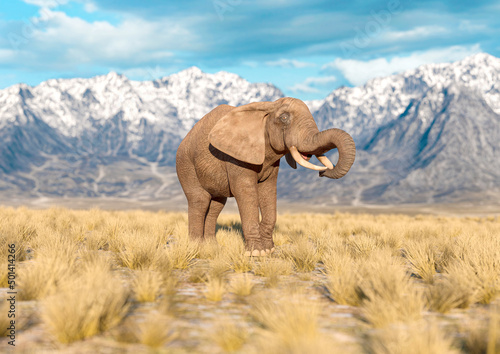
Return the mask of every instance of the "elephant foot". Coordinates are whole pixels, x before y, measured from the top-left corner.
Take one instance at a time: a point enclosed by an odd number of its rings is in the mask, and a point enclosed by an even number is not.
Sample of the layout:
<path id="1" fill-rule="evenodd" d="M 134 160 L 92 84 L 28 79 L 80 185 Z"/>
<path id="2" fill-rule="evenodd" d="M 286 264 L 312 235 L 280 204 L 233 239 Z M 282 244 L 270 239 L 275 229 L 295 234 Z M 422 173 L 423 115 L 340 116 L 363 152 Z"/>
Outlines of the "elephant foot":
<path id="1" fill-rule="evenodd" d="M 258 250 L 254 249 L 253 251 L 247 251 L 245 252 L 245 256 L 250 257 L 265 257 L 268 253 L 269 250 Z"/>
<path id="2" fill-rule="evenodd" d="M 249 250 L 245 251 L 245 256 L 250 257 L 265 257 L 273 253 L 274 253 L 275 249 L 273 246 L 271 249 L 268 248 L 264 250 L 265 249 L 261 250 L 254 249 L 251 251 Z"/>
<path id="3" fill-rule="evenodd" d="M 272 239 L 272 238 L 270 239 L 263 239 L 262 242 L 263 249 L 264 249 L 269 253 L 273 253 L 274 251 L 274 243 Z"/>
<path id="4" fill-rule="evenodd" d="M 245 256 L 250 257 L 264 257 L 267 255 L 266 248 L 262 247 L 262 243 L 258 240 L 252 241 L 254 240 L 250 241 L 247 241 Z"/>

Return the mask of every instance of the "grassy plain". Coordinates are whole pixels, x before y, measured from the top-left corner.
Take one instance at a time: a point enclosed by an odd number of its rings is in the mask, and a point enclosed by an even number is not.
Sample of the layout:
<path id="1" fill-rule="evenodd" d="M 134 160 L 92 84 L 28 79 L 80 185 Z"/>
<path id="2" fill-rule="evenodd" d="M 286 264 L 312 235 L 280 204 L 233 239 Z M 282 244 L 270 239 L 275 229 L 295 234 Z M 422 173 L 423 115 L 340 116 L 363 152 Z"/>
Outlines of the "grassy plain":
<path id="1" fill-rule="evenodd" d="M 0 334 L 7 326 L 7 245 L 15 243 L 16 253 L 16 352 L 118 352 L 285 353 L 500 353 L 500 217 L 450 217 L 425 215 L 353 214 L 280 214 L 274 233 L 276 251 L 271 257 L 250 259 L 245 257 L 238 215 L 220 215 L 216 242 L 194 243 L 187 236 L 187 214 L 144 211 L 73 210 L 58 208 L 35 210 L 22 208 L 0 208 Z M 7 337 L 0 340 L 1 351 L 8 350 Z"/>

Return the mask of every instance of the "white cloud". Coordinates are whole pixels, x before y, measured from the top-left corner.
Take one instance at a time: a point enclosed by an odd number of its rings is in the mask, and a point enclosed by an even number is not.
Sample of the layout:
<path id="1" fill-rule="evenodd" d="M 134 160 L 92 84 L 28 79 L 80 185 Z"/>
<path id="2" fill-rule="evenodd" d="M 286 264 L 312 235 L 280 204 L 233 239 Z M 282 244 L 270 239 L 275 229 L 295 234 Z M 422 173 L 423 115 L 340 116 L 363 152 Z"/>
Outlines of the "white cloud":
<path id="1" fill-rule="evenodd" d="M 287 68 L 298 68 L 311 67 L 316 65 L 314 63 L 304 62 L 302 62 L 297 60 L 289 59 L 278 59 L 280 60 L 273 61 L 269 61 L 265 63 L 267 66 L 271 66 Z"/>
<path id="2" fill-rule="evenodd" d="M 199 49 L 199 41 L 192 32 L 184 28 L 182 24 L 172 23 L 166 27 L 164 18 L 157 21 L 147 21 L 140 18 L 130 17 L 115 25 L 105 21 L 98 21 L 90 22 L 77 17 L 71 17 L 63 12 L 42 8 L 39 15 L 31 21 L 34 25 L 30 30 L 29 36 L 25 36 L 21 33 L 15 33 L 21 44 L 17 51 L 17 58 L 12 60 L 29 65 L 35 62 L 38 67 L 46 66 L 60 68 L 69 68 L 84 64 L 119 66 L 123 63 L 125 67 L 143 66 L 172 59 L 173 50 L 188 50 Z M 197 21 L 191 18 L 185 21 Z M 26 52 L 31 53 L 26 57 Z"/>
<path id="3" fill-rule="evenodd" d="M 40 8 L 53 9 L 59 6 L 64 5 L 71 1 L 72 0 L 22 0 L 23 2 L 40 7 Z M 97 6 L 93 1 L 89 0 L 79 0 L 79 2 L 83 3 L 84 9 L 87 13 L 92 13 L 98 10 Z"/>
<path id="4" fill-rule="evenodd" d="M 12 50 L 8 49 L 4 49 L 0 48 L 0 62 L 7 61 L 9 61 L 15 58 L 16 52 Z"/>
<path id="5" fill-rule="evenodd" d="M 390 31 L 386 32 L 381 35 L 381 40 L 387 42 L 403 40 L 406 41 L 416 40 L 420 40 L 424 38 L 433 37 L 439 35 L 443 35 L 449 32 L 449 30 L 443 27 L 439 26 L 418 26 L 410 30 L 402 31 Z"/>
<path id="6" fill-rule="evenodd" d="M 306 84 L 302 83 L 298 83 L 294 85 L 287 88 L 293 92 L 313 93 L 317 93 L 320 92 L 319 90 Z"/>
<path id="7" fill-rule="evenodd" d="M 293 92 L 316 93 L 321 91 L 316 87 L 324 87 L 336 81 L 336 76 L 326 76 L 324 77 L 311 77 L 307 78 L 302 82 L 289 87 L 287 88 Z"/>
<path id="8" fill-rule="evenodd" d="M 386 58 L 381 58 L 365 61 L 350 59 L 344 59 L 338 58 L 322 67 L 323 70 L 335 69 L 340 71 L 347 80 L 354 85 L 358 86 L 364 84 L 369 80 L 376 77 L 386 76 L 412 69 L 424 64 L 457 61 L 481 51 L 479 44 L 471 46 L 454 46 L 446 48 L 429 50 L 424 52 L 415 52 L 408 56 L 402 57 L 394 57 L 388 61 Z"/>
<path id="9" fill-rule="evenodd" d="M 472 23 L 471 21 L 467 20 L 462 20 L 459 25 L 459 30 L 470 32 L 474 32 L 486 30 L 487 29 L 487 25 L 483 23 Z"/>
<path id="10" fill-rule="evenodd" d="M 98 8 L 96 4 L 92 2 L 86 2 L 84 5 L 84 10 L 89 13 L 92 13 L 98 10 Z"/>
<path id="11" fill-rule="evenodd" d="M 69 0 L 23 0 L 24 3 L 35 5 L 44 8 L 54 8 L 58 6 L 66 4 Z"/>
<path id="12" fill-rule="evenodd" d="M 304 83 L 310 85 L 325 86 L 336 81 L 337 80 L 335 76 L 325 76 L 323 77 L 310 77 L 305 80 Z"/>

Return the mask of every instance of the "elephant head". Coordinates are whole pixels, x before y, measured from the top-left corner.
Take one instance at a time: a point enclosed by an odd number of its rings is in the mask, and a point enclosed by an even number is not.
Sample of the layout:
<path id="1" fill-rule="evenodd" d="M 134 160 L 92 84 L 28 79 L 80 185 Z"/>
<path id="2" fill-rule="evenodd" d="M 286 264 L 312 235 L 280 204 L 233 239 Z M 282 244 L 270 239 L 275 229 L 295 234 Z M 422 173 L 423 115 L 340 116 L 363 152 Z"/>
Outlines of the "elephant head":
<path id="1" fill-rule="evenodd" d="M 321 176 L 337 179 L 343 177 L 349 170 L 355 160 L 355 145 L 351 136 L 340 129 L 319 130 L 306 104 L 302 100 L 286 97 L 273 102 L 261 102 L 244 105 L 231 110 L 215 124 L 209 135 L 209 141 L 217 149 L 237 159 L 250 164 L 260 165 L 264 163 L 266 156 L 270 151 L 280 157 L 286 154 L 286 160 L 292 168 L 296 168 L 297 163 L 304 167 L 319 171 Z M 324 154 L 334 148 L 338 148 L 339 156 L 338 162 L 335 167 Z M 324 166 L 317 166 L 308 161 L 314 154 Z M 272 148 L 266 150 L 266 146 Z"/>

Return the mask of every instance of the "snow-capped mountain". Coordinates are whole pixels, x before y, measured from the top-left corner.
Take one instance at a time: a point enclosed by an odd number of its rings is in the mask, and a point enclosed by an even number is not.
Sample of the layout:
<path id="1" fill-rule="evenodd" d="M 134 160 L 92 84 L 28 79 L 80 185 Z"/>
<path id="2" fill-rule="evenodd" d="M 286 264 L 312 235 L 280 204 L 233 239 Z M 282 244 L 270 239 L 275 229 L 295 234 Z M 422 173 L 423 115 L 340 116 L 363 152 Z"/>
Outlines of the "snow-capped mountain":
<path id="1" fill-rule="evenodd" d="M 429 64 L 395 75 L 372 79 L 363 86 L 351 88 L 347 87 L 339 88 L 326 97 L 323 103 L 314 113 L 315 118 L 320 122 L 320 129 L 332 126 L 337 126 L 348 131 L 358 138 L 358 142 L 363 143 L 372 135 L 377 128 L 398 118 L 414 100 L 419 100 L 432 87 L 438 85 L 444 87 L 453 83 L 466 87 L 473 91 L 477 91 L 495 113 L 500 114 L 500 59 L 487 54 L 480 53 L 451 64 Z"/>
<path id="2" fill-rule="evenodd" d="M 293 185 L 306 186 L 311 184 L 311 176 L 296 175 L 290 170 L 285 170 L 286 177 L 282 176 L 281 195 L 285 197 L 319 199 L 326 203 L 333 202 L 354 204 L 367 202 L 390 203 L 439 203 L 472 201 L 486 203 L 497 203 L 500 191 L 500 115 L 496 114 L 479 92 L 454 82 L 448 82 L 445 87 L 440 83 L 429 88 L 420 98 L 412 100 L 399 116 L 385 124 L 378 126 L 374 132 L 366 138 L 358 137 L 358 145 L 356 161 L 348 175 L 336 183 L 323 179 L 314 183 L 314 187 L 291 192 L 286 187 L 286 182 L 293 178 Z"/>
<path id="3" fill-rule="evenodd" d="M 251 83 L 232 73 L 222 72 L 211 74 L 204 73 L 198 68 L 193 67 L 176 74 L 153 81 L 133 81 L 113 72 L 107 75 L 86 79 L 62 79 L 46 81 L 35 87 L 19 84 L 0 91 L 0 193 L 5 195 L 38 197 L 47 195 L 64 196 L 139 196 L 145 198 L 178 191 L 171 169 L 174 163 L 176 149 L 181 139 L 199 118 L 220 104 L 240 105 L 259 100 L 275 100 L 283 96 L 282 92 L 271 84 Z"/>
<path id="4" fill-rule="evenodd" d="M 175 151 L 179 142 L 195 122 L 217 105 L 225 103 L 236 106 L 256 101 L 274 101 L 284 94 L 272 84 L 252 84 L 234 74 L 223 72 L 207 74 L 194 67 L 155 81 L 134 81 L 115 73 L 88 79 L 69 79 L 49 80 L 35 87 L 19 84 L 0 91 L 0 197 L 83 196 L 90 197 L 103 196 L 149 198 L 183 198 L 174 168 Z M 323 100 L 308 103 L 320 129 L 335 127 L 347 130 L 355 139 L 358 149 L 356 162 L 347 176 L 337 181 L 321 178 L 311 170 L 282 168 L 279 180 L 279 196 L 287 199 L 308 198 L 327 203 L 412 202 L 447 202 L 471 200 L 492 200 L 500 195 L 500 74 L 500 59 L 486 54 L 478 54 L 455 63 L 426 65 L 400 74 L 374 79 L 360 87 L 337 89 Z"/>
<path id="5" fill-rule="evenodd" d="M 108 75 L 85 79 L 55 79 L 46 81 L 35 87 L 19 84 L 0 91 L 0 124 L 13 123 L 17 118 L 26 121 L 21 109 L 25 108 L 65 136 L 77 137 L 84 131 L 90 129 L 96 125 L 103 125 L 110 118 L 119 115 L 129 127 L 130 132 L 139 133 L 143 121 L 157 126 L 166 132 L 185 135 L 198 119 L 214 107 L 220 104 L 240 105 L 248 102 L 262 100 L 272 100 L 283 96 L 282 92 L 271 84 L 253 84 L 234 74 L 226 72 L 220 72 L 216 74 L 206 74 L 196 67 L 192 67 L 183 71 L 155 81 L 133 81 L 112 71 Z"/>

